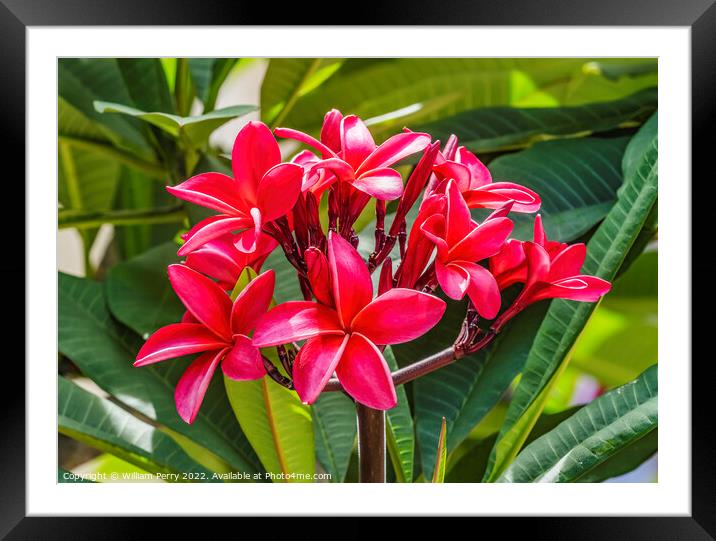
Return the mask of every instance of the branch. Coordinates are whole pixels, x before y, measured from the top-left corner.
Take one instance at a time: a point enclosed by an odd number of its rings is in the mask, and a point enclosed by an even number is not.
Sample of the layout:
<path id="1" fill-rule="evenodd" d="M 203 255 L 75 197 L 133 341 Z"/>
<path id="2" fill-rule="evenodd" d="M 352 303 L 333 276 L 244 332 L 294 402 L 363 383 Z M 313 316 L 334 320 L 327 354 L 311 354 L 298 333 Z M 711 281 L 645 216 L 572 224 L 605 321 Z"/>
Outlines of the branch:
<path id="1" fill-rule="evenodd" d="M 450 347 L 422 360 L 400 369 L 391 374 L 394 385 L 399 385 L 407 383 L 417 378 L 435 371 L 445 366 L 450 364 L 462 356 L 452 347 Z M 331 378 L 323 390 L 325 392 L 340 391 L 344 390 L 337 378 Z"/>

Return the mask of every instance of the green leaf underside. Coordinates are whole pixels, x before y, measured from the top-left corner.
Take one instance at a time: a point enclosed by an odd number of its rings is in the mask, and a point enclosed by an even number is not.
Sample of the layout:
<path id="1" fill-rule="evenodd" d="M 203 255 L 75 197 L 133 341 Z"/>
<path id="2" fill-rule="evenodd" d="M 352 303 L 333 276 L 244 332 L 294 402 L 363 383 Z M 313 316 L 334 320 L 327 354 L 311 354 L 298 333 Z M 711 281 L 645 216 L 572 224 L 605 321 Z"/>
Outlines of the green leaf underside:
<path id="1" fill-rule="evenodd" d="M 355 407 L 354 403 L 342 393 L 338 392 L 321 393 L 317 400 L 311 407 L 315 437 L 315 445 L 317 458 L 323 467 L 331 476 L 331 482 L 344 482 L 352 452 L 355 444 L 357 429 Z"/>
<path id="2" fill-rule="evenodd" d="M 167 265 L 180 262 L 180 258 L 176 254 L 178 247 L 174 242 L 167 242 L 153 248 L 137 257 L 112 267 L 108 272 L 105 288 L 109 309 L 116 318 L 142 336 L 147 336 L 163 326 L 180 321 L 185 309 L 172 289 L 167 276 Z"/>
<path id="3" fill-rule="evenodd" d="M 575 482 L 631 444 L 644 437 L 655 429 L 658 423 L 658 397 L 657 366 L 653 365 L 636 380 L 606 393 L 584 407 L 553 430 L 534 441 L 523 450 L 499 478 L 497 482 Z"/>
<path id="4" fill-rule="evenodd" d="M 101 450 L 115 455 L 151 473 L 180 473 L 197 474 L 196 479 L 210 481 L 212 472 L 202 467 L 191 459 L 173 439 L 154 427 L 142 421 L 108 400 L 92 394 L 60 375 L 59 380 L 59 431 L 64 434 Z M 179 481 L 185 480 L 180 476 Z"/>
<path id="5" fill-rule="evenodd" d="M 203 115 L 183 117 L 177 115 L 159 112 L 148 112 L 118 103 L 113 103 L 101 101 L 95 101 L 95 107 L 99 113 L 117 113 L 140 119 L 159 128 L 175 137 L 186 136 L 193 145 L 199 146 L 205 143 L 210 135 L 214 130 L 230 120 L 257 110 L 255 106 L 245 105 L 237 105 L 213 111 Z"/>
<path id="6" fill-rule="evenodd" d="M 415 437 L 413 420 L 404 385 L 396 387 L 398 402 L 396 407 L 386 411 L 386 441 L 389 454 L 398 482 L 411 482 L 413 478 L 413 472 Z M 391 347 L 387 346 L 383 353 L 391 372 L 398 369 L 398 365 Z"/>
<path id="7" fill-rule="evenodd" d="M 506 419 L 491 455 L 485 479 L 494 481 L 504 470 L 519 450 L 540 409 L 530 407 L 550 381 L 566 357 L 595 307 L 595 303 L 583 303 L 558 299 L 551 302 L 550 308 L 540 328 L 529 355 L 521 378 L 509 407 Z M 656 113 L 640 130 L 651 134 L 650 145 L 642 145 L 643 152 L 638 166 L 631 169 L 625 177 L 617 202 L 587 244 L 587 254 L 582 272 L 609 280 L 613 279 L 656 202 L 658 178 L 657 167 L 657 120 Z"/>
<path id="8" fill-rule="evenodd" d="M 657 108 L 657 88 L 649 88 L 622 99 L 614 101 L 593 103 L 582 106 L 539 108 L 490 107 L 465 111 L 454 116 L 440 119 L 430 123 L 416 127 L 415 131 L 426 131 L 435 139 L 446 141 L 451 134 L 457 135 L 460 144 L 477 153 L 505 150 L 528 146 L 541 140 L 556 138 L 580 136 L 607 131 L 623 126 L 635 125 L 643 121 Z"/>
<path id="9" fill-rule="evenodd" d="M 185 436 L 214 453 L 237 471 L 252 472 L 261 471 L 260 463 L 235 420 L 219 378 L 215 377 L 210 385 L 197 418 L 192 425 L 186 424 L 177 414 L 173 395 L 176 383 L 188 364 L 188 359 L 172 359 L 155 365 L 138 368 L 132 366 L 142 342 L 133 332 L 114 321 L 107 307 L 102 284 L 59 273 L 59 350 L 76 364 L 82 372 L 109 394 L 153 420 Z"/>
<path id="10" fill-rule="evenodd" d="M 314 437 L 311 416 L 308 407 L 302 404 L 296 393 L 277 384 L 266 376 L 259 380 L 251 381 L 236 381 L 224 376 L 227 394 L 237 419 L 255 451 L 268 473 L 289 476 L 285 479 L 279 478 L 273 480 L 280 482 L 312 482 L 311 478 L 292 478 L 291 473 L 312 476 L 315 472 Z"/>

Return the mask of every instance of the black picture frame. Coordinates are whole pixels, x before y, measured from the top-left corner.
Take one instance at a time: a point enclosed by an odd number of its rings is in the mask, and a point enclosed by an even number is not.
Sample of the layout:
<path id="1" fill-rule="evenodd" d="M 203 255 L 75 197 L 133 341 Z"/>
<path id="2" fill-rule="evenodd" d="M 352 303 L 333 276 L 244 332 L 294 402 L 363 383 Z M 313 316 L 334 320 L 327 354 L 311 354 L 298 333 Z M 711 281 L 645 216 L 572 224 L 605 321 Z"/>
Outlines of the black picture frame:
<path id="1" fill-rule="evenodd" d="M 709 132 L 713 124 L 716 92 L 716 0 L 514 0 L 501 2 L 474 0 L 443 2 L 424 0 L 403 0 L 377 3 L 369 9 L 357 10 L 353 19 L 337 21 L 347 10 L 324 8 L 312 1 L 310 10 L 315 16 L 308 24 L 471 25 L 685 26 L 691 28 L 692 110 L 692 167 L 694 178 L 713 179 Z M 0 87 L 4 125 L 2 152 L 5 164 L 17 164 L 25 148 L 25 76 L 26 30 L 27 26 L 138 25 L 216 25 L 297 24 L 293 13 L 277 14 L 271 4 L 239 1 L 159 0 L 0 0 L 0 31 L 3 83 Z M 716 469 L 712 455 L 715 429 L 709 375 L 712 354 L 692 362 L 692 513 L 690 517 L 629 518 L 617 517 L 508 519 L 513 526 L 529 521 L 530 537 L 556 539 L 682 539 L 695 540 L 716 539 Z M 3 433 L 0 449 L 0 539 L 133 539 L 140 531 L 133 518 L 27 518 L 25 510 L 25 386 L 16 385 L 3 389 L 4 403 L 0 411 Z M 15 246 L 15 254 L 0 263 L 1 283 L 30 285 L 25 280 L 24 258 L 18 256 L 19 246 Z M 6 356 L 5 381 L 25 381 L 23 364 Z M 709 317 L 696 324 L 694 336 L 708 334 Z M 710 260 L 706 259 L 691 270 L 715 270 Z M 699 229 L 693 227 L 693 246 L 699 246 Z M 25 169 L 21 164 L 15 178 L 22 178 Z M 25 320 L 15 316 L 16 325 Z"/>

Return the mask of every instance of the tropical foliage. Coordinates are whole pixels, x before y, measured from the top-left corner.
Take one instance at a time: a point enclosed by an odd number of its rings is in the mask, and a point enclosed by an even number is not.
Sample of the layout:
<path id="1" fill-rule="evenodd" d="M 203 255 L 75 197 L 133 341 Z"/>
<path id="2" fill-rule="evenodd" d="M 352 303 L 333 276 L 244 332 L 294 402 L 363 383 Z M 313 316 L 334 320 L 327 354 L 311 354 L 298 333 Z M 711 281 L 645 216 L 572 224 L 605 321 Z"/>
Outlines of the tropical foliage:
<path id="1" fill-rule="evenodd" d="M 71 480 L 66 471 L 99 471 L 108 467 L 128 473 L 150 473 L 161 479 L 194 482 L 251 481 L 357 481 L 356 407 L 349 395 L 327 391 L 303 403 L 296 392 L 275 382 L 287 375 L 281 358 L 268 356 L 277 373 L 242 382 L 216 373 L 209 383 L 200 409 L 177 412 L 174 393 L 193 356 L 137 368 L 132 366 L 149 335 L 182 319 L 185 309 L 167 279 L 167 269 L 185 259 L 177 254 L 187 233 L 210 215 L 203 207 L 174 198 L 184 180 L 208 171 L 232 175 L 231 145 L 240 127 L 253 117 L 274 129 L 287 126 L 318 138 L 326 110 L 335 109 L 364 118 L 378 144 L 405 127 L 446 143 L 452 134 L 487 166 L 495 182 L 512 181 L 541 197 L 540 219 L 529 211 L 511 215 L 514 239 L 528 240 L 543 227 L 543 244 L 586 243 L 581 273 L 613 284 L 601 303 L 546 299 L 505 281 L 505 296 L 531 304 L 508 322 L 488 345 L 414 381 L 398 386 L 384 417 L 390 482 L 600 482 L 634 470 L 657 452 L 657 71 L 655 60 L 642 59 L 63 59 L 59 60 L 58 132 L 58 226 L 82 244 L 84 273 L 59 273 L 59 433 L 101 453 L 90 466 L 60 461 L 57 480 Z M 388 346 L 382 353 L 392 372 L 452 346 L 460 330 L 468 302 L 443 296 L 447 307 L 440 322 L 414 341 Z M 304 298 L 295 269 L 274 244 L 255 256 L 275 273 L 274 303 Z M 403 209 L 391 201 L 383 208 L 373 200 L 353 223 L 360 256 L 369 260 L 377 219 L 390 223 Z M 256 288 L 256 262 L 235 256 L 217 281 L 236 298 L 249 282 Z M 232 88 L 260 84 L 260 100 L 254 104 L 232 103 Z M 393 166 L 407 181 L 422 154 L 417 152 Z M 330 217 L 328 194 L 317 193 L 317 211 L 324 228 Z M 284 139 L 280 148 L 284 162 L 306 147 Z M 408 232 L 418 217 L 418 205 L 404 216 Z M 483 223 L 489 212 L 471 205 L 473 219 Z M 248 75 L 262 66 L 265 72 L 257 84 Z M 455 264 L 438 254 L 439 266 Z"/>

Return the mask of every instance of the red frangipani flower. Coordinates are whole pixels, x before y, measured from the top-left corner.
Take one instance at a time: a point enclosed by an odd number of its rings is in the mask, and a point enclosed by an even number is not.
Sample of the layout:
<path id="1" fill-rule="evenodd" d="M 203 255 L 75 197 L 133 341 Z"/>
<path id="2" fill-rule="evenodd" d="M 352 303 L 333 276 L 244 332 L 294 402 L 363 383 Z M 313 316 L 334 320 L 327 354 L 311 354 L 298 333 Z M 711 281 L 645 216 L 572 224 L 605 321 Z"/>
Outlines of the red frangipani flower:
<path id="1" fill-rule="evenodd" d="M 588 302 L 596 302 L 612 288 L 610 282 L 597 277 L 580 273 L 586 254 L 586 246 L 582 243 L 567 245 L 547 240 L 541 225 L 541 219 L 535 223 L 535 242 L 523 241 L 492 258 L 490 266 L 497 271 L 502 287 L 518 282 L 524 282 L 524 287 L 513 303 L 495 322 L 491 328 L 497 332 L 513 317 L 528 305 L 545 299 L 558 298 Z M 508 263 L 518 263 L 513 269 L 508 268 Z M 522 257 L 518 256 L 521 250 Z"/>
<path id="2" fill-rule="evenodd" d="M 251 253 L 240 252 L 235 246 L 233 236 L 229 234 L 207 242 L 189 254 L 184 262 L 185 265 L 217 280 L 222 289 L 227 290 L 233 289 L 241 273 L 246 267 L 250 267 L 258 273 L 269 254 L 279 245 L 272 237 L 263 234 L 258 237 L 255 251 Z"/>
<path id="3" fill-rule="evenodd" d="M 178 253 L 183 256 L 209 241 L 239 230 L 236 240 L 236 246 L 241 251 L 249 253 L 255 250 L 263 225 L 288 213 L 294 205 L 301 189 L 303 169 L 300 165 L 292 163 L 281 163 L 280 149 L 269 128 L 261 122 L 250 122 L 240 130 L 233 147 L 232 158 L 233 179 L 220 173 L 201 173 L 176 186 L 168 186 L 167 190 L 179 198 L 223 213 L 205 219 L 193 228 Z"/>
<path id="4" fill-rule="evenodd" d="M 183 265 L 175 264 L 168 267 L 169 277 L 172 287 L 188 310 L 189 317 L 185 317 L 183 322 L 162 327 L 150 336 L 138 353 L 134 366 L 142 366 L 194 353 L 203 352 L 188 367 L 177 384 L 175 398 L 178 413 L 186 423 L 192 423 L 197 415 L 215 369 L 221 363 L 223 372 L 227 377 L 237 380 L 257 380 L 266 374 L 259 350 L 253 345 L 248 335 L 255 326 L 258 319 L 266 312 L 272 299 L 275 279 L 274 271 L 270 270 L 260 275 L 243 290 L 232 304 L 230 297 L 216 283 L 199 273 Z"/>
<path id="5" fill-rule="evenodd" d="M 270 311 L 258 322 L 253 341 L 255 347 L 266 347 L 307 339 L 294 362 L 293 377 L 296 390 L 303 401 L 310 404 L 314 402 L 334 372 L 337 376 L 346 392 L 359 402 L 373 408 L 385 410 L 395 406 L 397 399 L 389 368 L 377 344 L 385 345 L 407 342 L 424 334 L 440 320 L 446 307 L 444 301 L 428 294 L 408 289 L 394 288 L 372 300 L 372 284 L 366 265 L 357 252 L 348 242 L 336 234 L 329 234 L 327 266 L 318 254 L 311 256 L 313 260 L 309 267 L 312 280 L 321 282 L 313 284 L 313 289 L 323 292 L 317 295 L 322 302 L 299 301 L 283 303 Z"/>
<path id="6" fill-rule="evenodd" d="M 469 208 L 484 208 L 497 209 L 509 202 L 513 202 L 512 211 L 519 212 L 535 212 L 540 209 L 541 201 L 539 195 L 526 187 L 510 182 L 492 182 L 492 177 L 487 167 L 472 153 L 461 145 L 454 152 L 453 158 L 442 154 L 438 155 L 433 170 L 439 181 L 433 190 L 439 192 L 444 191 L 447 180 L 451 179 L 455 181 Z"/>
<path id="7" fill-rule="evenodd" d="M 286 128 L 276 128 L 276 136 L 294 139 L 310 146 L 320 153 L 322 159 L 314 163 L 307 176 L 316 183 L 322 178 L 314 174 L 321 169 L 329 171 L 342 181 L 346 181 L 356 189 L 381 200 L 391 200 L 400 197 L 403 191 L 403 183 L 401 175 L 389 167 L 408 156 L 422 150 L 431 142 L 429 134 L 412 132 L 396 134 L 377 147 L 370 132 L 361 119 L 354 115 L 342 116 L 339 111 L 333 110 L 325 115 L 320 141 L 303 132 Z M 304 184 L 304 190 L 310 187 L 310 181 Z M 310 160 L 305 156 L 300 159 L 305 163 Z M 327 181 L 321 188 L 327 187 Z"/>
<path id="8" fill-rule="evenodd" d="M 498 313 L 501 302 L 499 289 L 496 280 L 488 269 L 476 263 L 498 253 L 513 228 L 512 221 L 503 216 L 509 208 L 509 203 L 505 208 L 494 213 L 479 225 L 473 221 L 468 207 L 455 182 L 451 180 L 447 182 L 446 193 L 447 206 L 445 214 L 434 214 L 423 223 L 422 230 L 435 244 L 437 248 L 435 267 L 438 282 L 443 290 L 450 298 L 461 299 L 467 294 L 480 315 L 488 319 L 494 318 Z"/>

